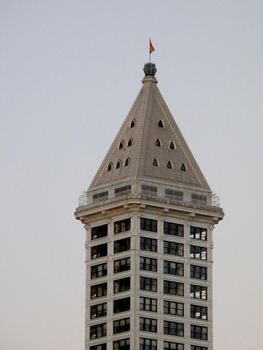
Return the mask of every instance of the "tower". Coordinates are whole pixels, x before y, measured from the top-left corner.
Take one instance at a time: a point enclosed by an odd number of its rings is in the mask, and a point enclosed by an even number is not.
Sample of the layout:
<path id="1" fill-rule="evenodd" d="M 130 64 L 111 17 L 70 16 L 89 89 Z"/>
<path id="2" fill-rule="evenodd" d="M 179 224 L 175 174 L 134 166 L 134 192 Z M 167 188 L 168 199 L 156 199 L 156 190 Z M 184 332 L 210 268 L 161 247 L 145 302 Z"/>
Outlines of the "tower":
<path id="1" fill-rule="evenodd" d="M 212 273 L 213 227 L 224 215 L 222 210 L 214 200 L 212 192 L 157 87 L 156 68 L 153 63 L 147 63 L 144 68 L 145 75 L 142 87 L 134 103 L 95 176 L 89 188 L 80 198 L 79 206 L 76 210 L 75 217 L 85 225 L 86 233 L 86 318 L 85 331 L 86 337 L 85 350 L 213 350 L 212 317 Z"/>

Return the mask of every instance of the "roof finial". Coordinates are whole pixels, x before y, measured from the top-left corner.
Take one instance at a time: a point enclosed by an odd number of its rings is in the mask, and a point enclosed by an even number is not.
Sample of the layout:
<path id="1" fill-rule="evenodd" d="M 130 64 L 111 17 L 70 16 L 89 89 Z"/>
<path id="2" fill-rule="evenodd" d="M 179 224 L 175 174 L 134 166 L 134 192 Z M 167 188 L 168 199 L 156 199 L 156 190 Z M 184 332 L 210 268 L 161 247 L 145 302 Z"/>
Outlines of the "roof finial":
<path id="1" fill-rule="evenodd" d="M 146 63 L 144 66 L 144 69 L 143 69 L 146 76 L 148 75 L 152 76 L 156 76 L 155 75 L 157 71 L 156 67 L 154 63 L 148 62 L 150 63 Z"/>

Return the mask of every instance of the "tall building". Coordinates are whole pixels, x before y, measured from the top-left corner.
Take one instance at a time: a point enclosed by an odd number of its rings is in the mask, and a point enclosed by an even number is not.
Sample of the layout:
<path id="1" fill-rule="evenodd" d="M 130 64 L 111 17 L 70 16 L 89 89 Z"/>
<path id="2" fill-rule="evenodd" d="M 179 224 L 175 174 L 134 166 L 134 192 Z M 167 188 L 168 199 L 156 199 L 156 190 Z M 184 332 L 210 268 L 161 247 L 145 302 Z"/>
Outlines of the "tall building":
<path id="1" fill-rule="evenodd" d="M 74 215 L 85 225 L 86 233 L 86 318 L 85 331 L 86 335 L 85 350 L 213 350 L 212 282 L 213 242 L 212 232 L 214 225 L 223 218 L 223 211 L 214 200 L 212 192 L 157 87 L 155 64 L 147 63 L 144 68 L 145 77 L 142 81 L 143 85 L 128 115 L 120 129 L 89 188 L 80 198 L 80 203 Z"/>

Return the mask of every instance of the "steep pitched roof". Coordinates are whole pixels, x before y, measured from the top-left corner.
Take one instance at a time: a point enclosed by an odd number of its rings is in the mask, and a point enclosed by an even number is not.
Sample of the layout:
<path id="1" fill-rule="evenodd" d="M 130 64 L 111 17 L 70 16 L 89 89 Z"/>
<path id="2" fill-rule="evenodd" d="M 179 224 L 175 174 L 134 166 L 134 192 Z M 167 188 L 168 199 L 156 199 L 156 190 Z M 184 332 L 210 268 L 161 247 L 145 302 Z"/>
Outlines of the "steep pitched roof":
<path id="1" fill-rule="evenodd" d="M 148 63 L 144 67 L 145 74 L 142 87 L 132 107 L 114 140 L 90 186 L 90 189 L 130 178 L 152 178 L 158 180 L 165 180 L 180 185 L 188 185 L 198 187 L 203 190 L 211 191 L 209 186 L 204 177 L 187 144 L 165 102 L 157 86 L 157 81 L 155 77 L 156 69 L 154 64 Z"/>

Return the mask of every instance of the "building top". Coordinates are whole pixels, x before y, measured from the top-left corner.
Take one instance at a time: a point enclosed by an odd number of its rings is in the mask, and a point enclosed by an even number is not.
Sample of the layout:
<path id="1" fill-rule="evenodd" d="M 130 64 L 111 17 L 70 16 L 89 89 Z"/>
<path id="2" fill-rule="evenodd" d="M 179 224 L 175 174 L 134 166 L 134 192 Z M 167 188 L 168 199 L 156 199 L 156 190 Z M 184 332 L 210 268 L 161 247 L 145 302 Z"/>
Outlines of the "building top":
<path id="1" fill-rule="evenodd" d="M 144 69 L 145 76 L 142 81 L 143 85 L 132 107 L 115 138 L 89 188 L 90 190 L 113 183 L 130 179 L 152 179 L 158 181 L 164 181 L 178 185 L 187 186 L 192 186 L 201 190 L 211 192 L 210 188 L 175 121 L 164 100 L 157 86 L 157 81 L 155 76 L 157 70 L 154 63 L 146 63 Z"/>

